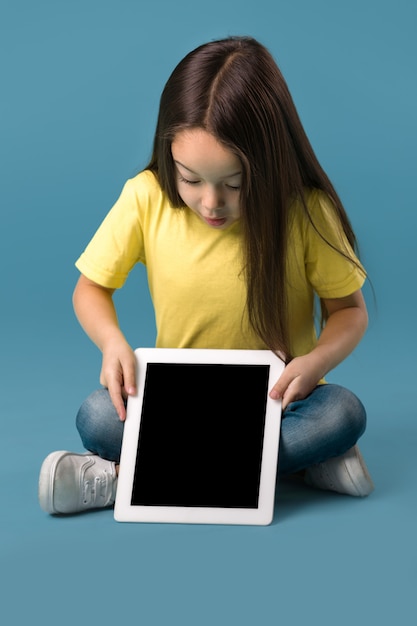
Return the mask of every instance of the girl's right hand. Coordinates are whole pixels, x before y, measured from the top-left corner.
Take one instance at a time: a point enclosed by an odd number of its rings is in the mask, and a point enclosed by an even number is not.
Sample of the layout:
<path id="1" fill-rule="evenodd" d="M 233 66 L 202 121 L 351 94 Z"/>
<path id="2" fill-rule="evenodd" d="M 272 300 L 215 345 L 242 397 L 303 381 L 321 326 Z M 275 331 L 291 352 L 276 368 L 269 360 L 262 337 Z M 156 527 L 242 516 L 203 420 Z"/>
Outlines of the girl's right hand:
<path id="1" fill-rule="evenodd" d="M 86 333 L 102 352 L 102 367 L 100 377 L 101 384 L 108 388 L 112 402 L 121 420 L 124 421 L 126 417 L 125 401 L 128 395 L 136 395 L 136 361 L 134 353 L 128 344 L 119 327 L 117 316 L 113 300 L 114 289 L 105 287 L 89 279 L 81 273 L 75 289 L 73 298 L 74 306 L 77 317 Z"/>
<path id="2" fill-rule="evenodd" d="M 126 402 L 128 395 L 132 396 L 136 394 L 136 359 L 133 351 L 124 338 L 117 338 L 110 341 L 103 347 L 102 366 L 100 377 L 100 383 L 108 389 L 113 404 L 121 421 L 124 421 L 126 417 Z"/>

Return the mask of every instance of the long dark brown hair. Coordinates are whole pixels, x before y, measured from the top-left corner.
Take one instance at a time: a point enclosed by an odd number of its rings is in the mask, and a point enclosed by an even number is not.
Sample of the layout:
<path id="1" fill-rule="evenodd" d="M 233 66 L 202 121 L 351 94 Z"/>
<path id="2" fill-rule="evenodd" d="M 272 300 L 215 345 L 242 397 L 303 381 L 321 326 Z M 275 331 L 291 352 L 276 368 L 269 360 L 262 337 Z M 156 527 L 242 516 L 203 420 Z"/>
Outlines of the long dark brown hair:
<path id="1" fill-rule="evenodd" d="M 283 353 L 289 359 L 291 355 L 287 314 L 286 260 L 291 203 L 297 198 L 301 201 L 310 220 L 307 204 L 304 200 L 306 189 L 320 189 L 329 196 L 352 249 L 356 248 L 355 236 L 341 201 L 328 177 L 320 165 L 304 130 L 286 83 L 270 52 L 259 42 L 249 37 L 232 37 L 203 44 L 191 52 L 177 65 L 167 82 L 162 93 L 152 156 L 147 168 L 153 171 L 174 207 L 185 207 L 178 193 L 176 181 L 177 177 L 171 151 L 171 144 L 176 134 L 184 129 L 201 128 L 212 134 L 217 140 L 240 159 L 243 171 L 240 199 L 247 293 L 247 311 L 250 323 L 257 334 L 271 350 Z"/>

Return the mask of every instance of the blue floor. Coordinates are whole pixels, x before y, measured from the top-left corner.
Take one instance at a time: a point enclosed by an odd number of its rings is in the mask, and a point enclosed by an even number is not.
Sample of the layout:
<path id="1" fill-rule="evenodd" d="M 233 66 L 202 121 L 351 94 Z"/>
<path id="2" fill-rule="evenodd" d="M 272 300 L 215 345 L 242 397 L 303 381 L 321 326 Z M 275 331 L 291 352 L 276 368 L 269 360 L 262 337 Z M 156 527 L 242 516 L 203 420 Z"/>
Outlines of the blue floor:
<path id="1" fill-rule="evenodd" d="M 73 336 L 67 337 L 67 363 L 56 342 L 42 343 L 42 336 L 32 341 L 10 362 L 9 394 L 5 401 L 6 410 L 13 405 L 13 421 L 2 422 L 2 440 L 6 453 L 7 480 L 3 484 L 0 549 L 3 576 L 1 613 L 10 617 L 10 624 L 42 623 L 67 625 L 92 620 L 98 624 L 126 623 L 129 617 L 146 626 L 172 624 L 212 626 L 279 623 L 279 617 L 296 626 L 306 623 L 317 625 L 384 624 L 413 625 L 417 576 L 415 464 L 417 433 L 414 421 L 397 419 L 407 412 L 401 389 L 392 386 L 385 397 L 364 389 L 358 389 L 368 409 L 369 424 L 360 444 L 376 485 L 375 493 L 363 500 L 317 491 L 289 481 L 278 485 L 274 522 L 267 527 L 212 526 L 116 523 L 111 509 L 61 518 L 46 515 L 37 504 L 37 482 L 40 465 L 45 455 L 55 449 L 81 450 L 72 417 L 82 396 L 86 395 L 86 379 L 96 380 L 97 351 L 85 349 L 82 338 L 78 343 Z M 358 361 L 346 366 L 343 376 L 361 388 L 356 365 L 366 366 L 365 352 L 359 352 Z M 32 371 L 24 393 L 19 393 L 17 373 L 23 360 Z M 73 353 L 84 348 L 85 354 L 82 371 L 74 365 Z M 69 380 L 73 381 L 70 391 L 63 395 Z M 51 378 L 49 393 L 44 381 Z"/>

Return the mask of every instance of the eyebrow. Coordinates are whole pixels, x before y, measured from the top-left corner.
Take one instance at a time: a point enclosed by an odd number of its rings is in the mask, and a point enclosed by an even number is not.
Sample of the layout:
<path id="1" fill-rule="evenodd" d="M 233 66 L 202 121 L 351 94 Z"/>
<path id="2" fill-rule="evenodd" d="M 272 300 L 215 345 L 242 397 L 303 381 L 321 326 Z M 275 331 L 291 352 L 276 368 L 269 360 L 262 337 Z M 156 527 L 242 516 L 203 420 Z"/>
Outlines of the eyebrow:
<path id="1" fill-rule="evenodd" d="M 174 159 L 174 163 L 177 165 L 179 165 L 189 172 L 195 175 L 196 176 L 200 176 L 200 175 L 179 161 L 175 160 Z M 229 174 L 223 177 L 224 178 L 231 178 L 235 176 L 243 174 L 242 173 L 242 171 L 240 169 L 239 171 Z"/>

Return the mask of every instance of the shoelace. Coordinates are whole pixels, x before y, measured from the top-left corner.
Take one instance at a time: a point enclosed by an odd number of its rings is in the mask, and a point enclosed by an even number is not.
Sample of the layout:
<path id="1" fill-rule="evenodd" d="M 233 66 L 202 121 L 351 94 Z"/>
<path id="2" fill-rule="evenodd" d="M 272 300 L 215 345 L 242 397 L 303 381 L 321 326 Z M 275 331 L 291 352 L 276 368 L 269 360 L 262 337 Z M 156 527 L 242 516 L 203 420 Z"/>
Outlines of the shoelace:
<path id="1" fill-rule="evenodd" d="M 103 471 L 99 476 L 95 476 L 93 481 L 89 480 L 85 480 L 83 484 L 83 502 L 85 506 L 89 505 L 93 506 L 101 504 L 102 505 L 109 503 L 112 497 L 113 486 L 113 482 L 106 471 Z"/>

